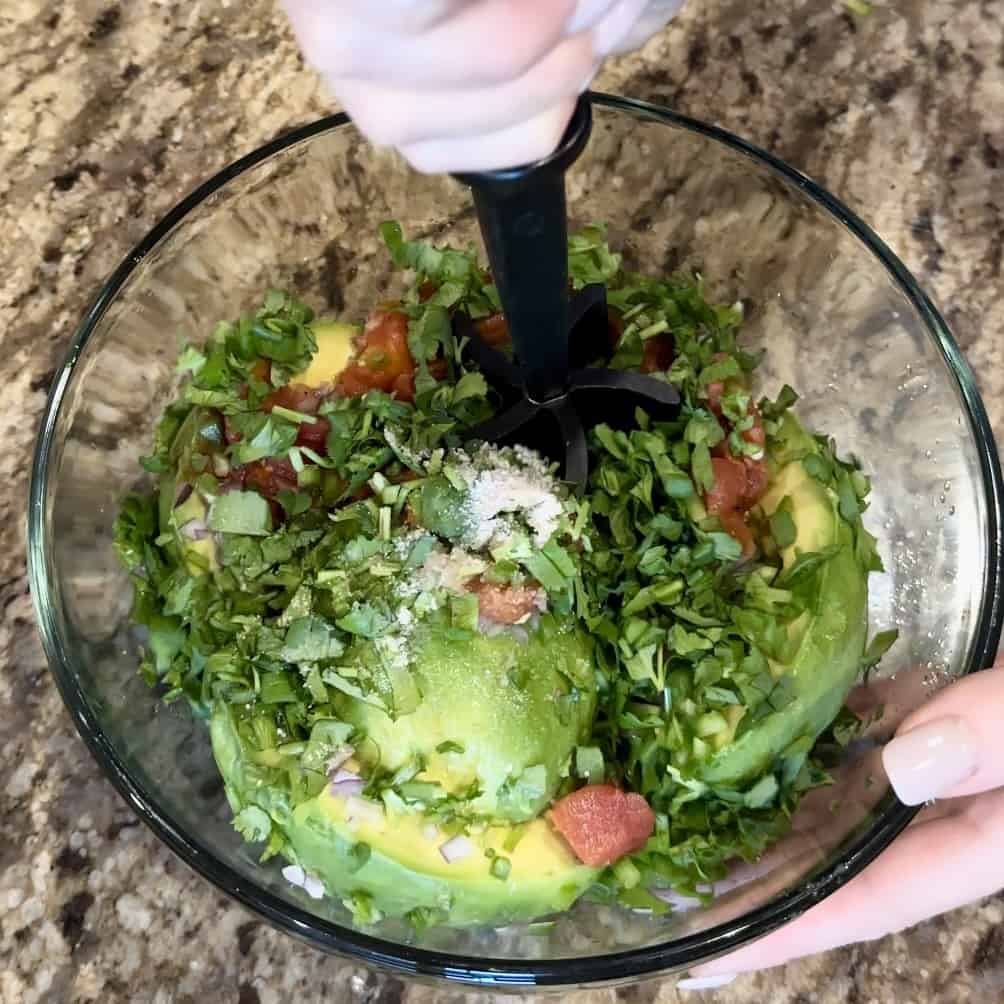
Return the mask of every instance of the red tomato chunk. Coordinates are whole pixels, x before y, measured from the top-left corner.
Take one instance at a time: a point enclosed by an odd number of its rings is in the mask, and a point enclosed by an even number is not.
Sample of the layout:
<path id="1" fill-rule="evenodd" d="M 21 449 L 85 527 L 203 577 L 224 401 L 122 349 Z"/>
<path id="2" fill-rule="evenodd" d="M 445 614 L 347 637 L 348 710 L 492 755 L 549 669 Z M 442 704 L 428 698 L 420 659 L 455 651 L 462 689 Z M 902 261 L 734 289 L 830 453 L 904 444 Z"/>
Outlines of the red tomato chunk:
<path id="1" fill-rule="evenodd" d="M 610 784 L 597 784 L 584 787 L 566 796 L 555 803 L 550 813 L 552 823 L 582 862 L 592 867 L 604 867 L 643 847 L 655 828 L 655 815 L 643 797 L 635 793 L 627 793 Z"/>

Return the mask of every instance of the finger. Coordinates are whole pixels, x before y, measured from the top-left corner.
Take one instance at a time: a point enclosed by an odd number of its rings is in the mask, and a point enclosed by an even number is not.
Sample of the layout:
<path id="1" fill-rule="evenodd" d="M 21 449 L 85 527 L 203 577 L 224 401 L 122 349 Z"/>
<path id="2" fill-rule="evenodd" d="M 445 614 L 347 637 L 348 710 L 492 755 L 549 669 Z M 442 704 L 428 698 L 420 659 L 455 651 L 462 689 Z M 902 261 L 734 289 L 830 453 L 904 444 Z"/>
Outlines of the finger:
<path id="1" fill-rule="evenodd" d="M 629 35 L 648 4 L 650 0 L 621 0 L 605 14 L 592 29 L 594 46 L 597 56 L 602 58 L 612 53 L 624 40 Z"/>
<path id="2" fill-rule="evenodd" d="M 502 83 L 519 77 L 557 45 L 564 37 L 565 27 L 575 8 L 575 0 L 476 0 L 425 32 L 396 35 L 389 41 L 387 33 L 350 16 L 343 4 L 301 4 L 293 23 L 307 59 L 327 77 L 337 79 L 351 77 L 397 85 L 433 89 L 457 85 L 473 87 Z"/>
<path id="3" fill-rule="evenodd" d="M 908 716 L 883 751 L 883 765 L 894 790 L 904 803 L 914 805 L 933 799 L 974 794 L 1004 786 L 1004 667 L 975 674 L 957 681 Z"/>
<path id="4" fill-rule="evenodd" d="M 398 32 L 425 30 L 441 22 L 475 0 L 381 0 L 377 3 L 367 0 L 327 0 L 326 6 L 338 10 L 340 16 L 350 20 Z M 284 0 L 284 5 L 295 27 L 309 24 L 318 13 L 318 8 L 326 5 L 322 0 Z"/>
<path id="5" fill-rule="evenodd" d="M 621 0 L 578 0 L 575 10 L 566 25 L 566 33 L 571 34 L 590 29 Z"/>
<path id="6" fill-rule="evenodd" d="M 496 132 L 530 119 L 542 108 L 549 108 L 564 98 L 574 98 L 586 88 L 595 71 L 591 41 L 586 35 L 578 35 L 561 43 L 526 73 L 512 82 L 489 88 L 477 88 L 462 92 L 451 90 L 424 92 L 417 103 L 410 90 L 355 80 L 337 80 L 330 83 L 331 89 L 350 113 L 362 131 L 375 143 L 400 147 L 421 142 Z"/>
<path id="7" fill-rule="evenodd" d="M 682 6 L 683 0 L 649 0 L 645 9 L 621 39 L 606 51 L 606 55 L 617 55 L 631 51 L 639 47 L 664 28 Z"/>
<path id="8" fill-rule="evenodd" d="M 401 146 L 401 152 L 417 170 L 426 173 L 444 173 L 493 170 L 529 163 L 547 156 L 555 150 L 571 118 L 575 103 L 575 98 L 566 98 L 522 123 L 494 132 L 467 137 L 422 142 Z"/>
<path id="9" fill-rule="evenodd" d="M 733 974 L 772 967 L 803 956 L 894 933 L 992 893 L 1004 886 L 1004 858 L 998 851 L 999 832 L 1004 823 L 1004 792 L 996 791 L 972 800 L 962 811 L 909 828 L 860 875 L 791 924 L 734 953 L 694 969 L 694 976 Z"/>
<path id="10" fill-rule="evenodd" d="M 337 4 L 344 8 L 348 16 L 355 20 L 400 33 L 428 30 L 476 0 L 381 0 L 377 4 L 370 0 L 337 0 Z M 300 4 L 317 4 L 319 0 L 294 0 Z"/>

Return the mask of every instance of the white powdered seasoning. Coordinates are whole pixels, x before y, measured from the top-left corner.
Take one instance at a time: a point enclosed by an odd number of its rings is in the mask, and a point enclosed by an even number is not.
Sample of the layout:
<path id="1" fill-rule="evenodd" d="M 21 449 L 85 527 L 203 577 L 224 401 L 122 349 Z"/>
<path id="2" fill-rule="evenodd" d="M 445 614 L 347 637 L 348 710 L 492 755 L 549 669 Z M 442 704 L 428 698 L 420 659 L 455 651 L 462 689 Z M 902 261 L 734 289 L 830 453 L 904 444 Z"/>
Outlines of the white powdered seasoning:
<path id="1" fill-rule="evenodd" d="M 503 543 L 511 530 L 510 514 L 520 515 L 534 535 L 534 543 L 541 547 L 558 527 L 563 507 L 557 492 L 557 483 L 543 458 L 531 450 L 519 446 L 505 451 L 484 444 L 471 459 L 462 458 L 458 472 L 468 484 L 465 511 L 469 528 L 467 544 L 474 550 Z"/>

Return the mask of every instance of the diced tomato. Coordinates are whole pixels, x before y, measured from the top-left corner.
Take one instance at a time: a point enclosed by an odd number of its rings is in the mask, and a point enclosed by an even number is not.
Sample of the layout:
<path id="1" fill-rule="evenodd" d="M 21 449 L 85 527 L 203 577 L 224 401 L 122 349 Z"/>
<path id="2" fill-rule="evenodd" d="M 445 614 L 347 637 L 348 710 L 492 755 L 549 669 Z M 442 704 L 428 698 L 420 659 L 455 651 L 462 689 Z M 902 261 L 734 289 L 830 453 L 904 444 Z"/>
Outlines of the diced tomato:
<path id="1" fill-rule="evenodd" d="M 254 380 L 265 383 L 269 382 L 271 373 L 271 361 L 267 359 L 259 358 L 254 363 L 251 370 L 251 375 Z M 248 395 L 248 387 L 246 383 L 240 387 L 239 395 L 242 399 L 246 399 Z"/>
<path id="2" fill-rule="evenodd" d="M 267 413 L 271 412 L 274 407 L 279 407 L 305 414 L 315 414 L 324 398 L 330 393 L 330 389 L 309 387 L 303 384 L 288 384 L 270 392 L 262 401 L 261 410 Z"/>
<path id="3" fill-rule="evenodd" d="M 220 483 L 220 491 L 224 492 L 236 490 L 244 490 L 246 486 L 246 481 L 247 469 L 242 466 L 232 469 Z"/>
<path id="4" fill-rule="evenodd" d="M 283 490 L 296 491 L 298 487 L 297 473 L 287 457 L 261 460 L 245 465 L 243 469 L 245 488 L 257 491 L 266 498 L 274 498 Z"/>
<path id="5" fill-rule="evenodd" d="M 768 475 L 765 462 L 746 457 L 740 460 L 730 456 L 712 458 L 711 464 L 715 477 L 715 485 L 705 495 L 705 504 L 709 513 L 717 516 L 724 530 L 732 536 L 742 545 L 744 557 L 751 557 L 755 551 L 755 544 L 752 532 L 746 522 L 745 513 L 757 503 L 767 489 Z"/>
<path id="6" fill-rule="evenodd" d="M 746 471 L 746 490 L 744 496 L 744 501 L 747 507 L 751 507 L 761 500 L 767 489 L 769 478 L 766 462 L 762 459 L 756 460 L 746 456 L 743 460 Z"/>
<path id="7" fill-rule="evenodd" d="M 640 368 L 643 373 L 663 372 L 669 369 L 673 362 L 675 351 L 674 340 L 671 334 L 663 333 L 645 340 L 644 347 L 644 354 Z"/>
<path id="8" fill-rule="evenodd" d="M 503 314 L 497 313 L 476 322 L 475 328 L 482 341 L 491 346 L 497 346 L 505 344 L 511 340 L 507 324 Z"/>
<path id="9" fill-rule="evenodd" d="M 478 596 L 479 614 L 484 619 L 500 625 L 511 625 L 519 623 L 538 609 L 539 589 L 532 587 L 516 587 L 487 582 L 479 578 L 470 583 L 467 588 Z"/>
<path id="10" fill-rule="evenodd" d="M 371 390 L 379 390 L 407 395 L 406 400 L 413 399 L 415 365 L 408 347 L 408 317 L 399 310 L 372 314 L 364 332 L 356 341 L 356 358 L 340 375 L 337 386 L 339 392 L 348 397 L 362 396 Z"/>
<path id="11" fill-rule="evenodd" d="M 404 469 L 401 473 L 388 478 L 393 484 L 402 484 L 414 481 L 420 479 L 422 475 L 410 469 Z"/>
<path id="12" fill-rule="evenodd" d="M 718 517 L 723 529 L 741 545 L 743 559 L 749 559 L 756 553 L 756 546 L 752 532 L 746 521 L 745 513 L 735 510 L 729 510 L 718 514 Z"/>
<path id="13" fill-rule="evenodd" d="M 705 505 L 710 514 L 717 515 L 740 508 L 747 491 L 747 478 L 745 466 L 742 461 L 730 457 L 726 458 L 712 457 L 711 464 L 715 479 L 714 486 L 705 493 Z"/>
<path id="14" fill-rule="evenodd" d="M 391 391 L 397 399 L 409 403 L 414 401 L 415 393 L 415 377 L 413 372 L 411 373 L 401 373 L 395 378 Z"/>
<path id="15" fill-rule="evenodd" d="M 319 454 L 326 454 L 327 440 L 330 429 L 330 422 L 324 418 L 317 418 L 314 423 L 302 423 L 299 427 L 295 445 L 307 447 Z"/>
<path id="16" fill-rule="evenodd" d="M 575 854 L 583 863 L 592 867 L 604 867 L 643 847 L 655 829 L 655 815 L 643 797 L 635 793 L 627 793 L 608 783 L 585 786 L 557 801 L 549 812 L 551 822 L 568 843 Z"/>

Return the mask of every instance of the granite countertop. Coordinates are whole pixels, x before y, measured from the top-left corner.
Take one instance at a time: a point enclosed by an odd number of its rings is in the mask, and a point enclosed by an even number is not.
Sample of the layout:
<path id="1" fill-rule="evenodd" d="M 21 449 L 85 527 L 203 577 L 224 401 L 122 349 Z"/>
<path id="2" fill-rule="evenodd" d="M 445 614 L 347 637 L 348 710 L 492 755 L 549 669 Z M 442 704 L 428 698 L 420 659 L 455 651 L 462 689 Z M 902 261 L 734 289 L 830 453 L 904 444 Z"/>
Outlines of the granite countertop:
<path id="1" fill-rule="evenodd" d="M 267 928 L 182 865 L 138 822 L 103 777 L 73 730 L 51 680 L 35 633 L 24 563 L 24 519 L 31 446 L 51 376 L 88 298 L 128 249 L 180 195 L 234 158 L 329 109 L 315 77 L 304 67 L 282 19 L 268 0 L 79 0 L 71 4 L 5 0 L 0 17 L 0 400 L 4 447 L 0 457 L 0 702 L 0 998 L 4 1002 L 219 1002 L 459 1000 L 466 995 L 380 978 L 311 950 Z M 642 51 L 607 67 L 598 86 L 672 105 L 687 114 L 720 123 L 785 158 L 842 196 L 880 232 L 934 294 L 979 374 L 999 438 L 1004 429 L 1004 299 L 1000 296 L 1004 236 L 1004 53 L 997 0 L 879 0 L 871 17 L 855 18 L 836 0 L 692 0 L 674 25 Z M 878 943 L 846 949 L 738 981 L 706 1000 L 787 1004 L 880 1001 L 989 1004 L 1004 999 L 1004 899 L 997 897 Z M 582 999 L 676 1000 L 672 980 L 621 991 L 593 991 Z"/>

